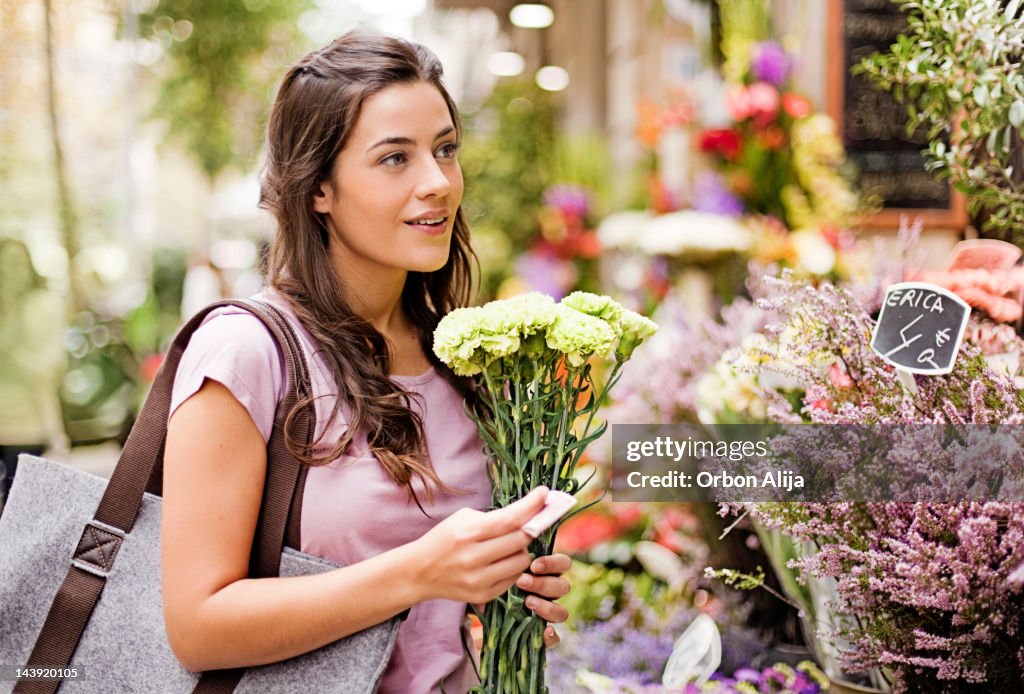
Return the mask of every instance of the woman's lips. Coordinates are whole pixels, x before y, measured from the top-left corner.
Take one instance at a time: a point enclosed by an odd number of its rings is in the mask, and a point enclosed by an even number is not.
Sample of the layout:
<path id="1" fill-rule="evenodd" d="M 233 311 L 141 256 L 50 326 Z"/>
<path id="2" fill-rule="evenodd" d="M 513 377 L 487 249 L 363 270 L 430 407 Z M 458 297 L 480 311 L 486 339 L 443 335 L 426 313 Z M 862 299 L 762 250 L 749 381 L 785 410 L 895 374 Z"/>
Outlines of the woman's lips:
<path id="1" fill-rule="evenodd" d="M 440 217 L 441 221 L 439 223 L 431 224 L 420 221 L 407 221 L 405 224 L 423 233 L 430 235 L 441 235 L 447 232 L 448 222 L 448 216 Z"/>

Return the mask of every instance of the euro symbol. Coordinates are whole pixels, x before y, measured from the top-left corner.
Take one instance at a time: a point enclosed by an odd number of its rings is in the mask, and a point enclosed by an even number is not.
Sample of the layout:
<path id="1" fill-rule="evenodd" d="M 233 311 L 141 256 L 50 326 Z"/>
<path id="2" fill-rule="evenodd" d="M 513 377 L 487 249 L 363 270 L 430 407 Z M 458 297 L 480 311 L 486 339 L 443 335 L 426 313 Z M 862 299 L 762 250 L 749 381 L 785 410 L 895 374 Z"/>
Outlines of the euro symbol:
<path id="1" fill-rule="evenodd" d="M 935 340 L 937 346 L 941 346 L 947 342 L 950 338 L 949 333 L 949 328 L 945 328 L 937 332 Z"/>

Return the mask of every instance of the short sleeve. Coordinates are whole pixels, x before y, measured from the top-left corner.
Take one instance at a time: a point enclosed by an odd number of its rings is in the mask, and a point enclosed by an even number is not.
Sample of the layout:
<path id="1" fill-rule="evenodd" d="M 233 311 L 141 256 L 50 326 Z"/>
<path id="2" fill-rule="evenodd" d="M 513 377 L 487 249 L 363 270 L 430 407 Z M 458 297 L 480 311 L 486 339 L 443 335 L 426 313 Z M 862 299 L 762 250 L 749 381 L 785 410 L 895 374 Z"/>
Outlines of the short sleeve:
<path id="1" fill-rule="evenodd" d="M 173 388 L 170 414 L 200 389 L 207 378 L 225 386 L 246 409 L 265 441 L 270 439 L 277 404 L 282 397 L 285 380 L 285 362 L 272 335 L 260 320 L 248 312 L 230 308 L 214 311 L 194 333 L 180 361 Z"/>

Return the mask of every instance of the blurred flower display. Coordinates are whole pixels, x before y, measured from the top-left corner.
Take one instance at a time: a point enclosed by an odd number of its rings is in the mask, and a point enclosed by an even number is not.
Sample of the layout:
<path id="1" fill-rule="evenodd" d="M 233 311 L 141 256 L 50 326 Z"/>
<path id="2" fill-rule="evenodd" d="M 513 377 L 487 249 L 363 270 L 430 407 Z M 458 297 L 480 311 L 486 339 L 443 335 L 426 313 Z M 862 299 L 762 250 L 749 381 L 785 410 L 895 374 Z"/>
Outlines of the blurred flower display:
<path id="1" fill-rule="evenodd" d="M 731 122 L 726 126 L 707 127 L 696 134 L 697 145 L 709 167 L 695 176 L 693 202 L 694 209 L 747 218 L 755 232 L 754 257 L 763 263 L 793 268 L 804 275 L 818 277 L 842 277 L 844 268 L 838 257 L 852 247 L 852 235 L 847 231 L 867 207 L 853 190 L 844 172 L 845 154 L 830 117 L 814 111 L 809 101 L 790 87 L 793 60 L 776 41 L 757 42 L 750 51 L 750 62 L 740 81 L 727 85 L 724 97 Z"/>
<path id="2" fill-rule="evenodd" d="M 576 289 L 591 291 L 597 289 L 596 274 L 596 261 L 603 248 L 593 223 L 591 193 L 580 185 L 552 185 L 543 192 L 543 206 L 537 214 L 539 233 L 514 263 L 516 273 L 512 282 L 498 293 L 514 294 L 523 291 L 539 291 L 559 299 Z"/>
<path id="3" fill-rule="evenodd" d="M 676 640 L 699 614 L 711 614 L 723 636 L 723 650 L 719 670 L 725 676 L 740 671 L 758 658 L 765 648 L 765 642 L 754 630 L 741 626 L 745 610 L 734 601 L 705 596 L 704 606 L 700 608 L 661 587 L 642 595 L 637 592 L 638 580 L 626 580 L 617 604 L 607 603 L 601 613 L 576 622 L 573 630 L 564 635 L 561 647 L 550 654 L 549 681 L 552 691 L 597 691 L 634 691 L 629 689 L 618 690 L 614 686 L 649 687 L 638 691 L 669 691 L 660 686 L 662 675 Z M 584 683 L 590 681 L 596 686 L 609 685 L 604 689 L 588 689 Z"/>
<path id="4" fill-rule="evenodd" d="M 818 694 L 831 688 L 828 679 L 812 661 L 804 661 L 794 667 L 782 662 L 763 669 L 745 668 L 736 671 L 731 677 L 717 673 L 702 684 L 691 683 L 683 687 L 666 687 L 656 683 L 643 684 L 638 682 L 636 677 L 608 677 L 589 672 L 579 673 L 576 683 L 587 691 L 605 694 Z"/>
<path id="5" fill-rule="evenodd" d="M 829 116 L 813 112 L 809 101 L 790 87 L 793 60 L 776 41 L 767 40 L 755 44 L 750 51 L 750 62 L 739 81 L 729 84 L 725 91 L 726 105 L 731 121 L 726 127 L 716 125 L 699 131 L 697 137 L 699 149 L 706 157 L 715 176 L 699 180 L 693 206 L 719 206 L 714 210 L 775 217 L 788 229 L 818 228 L 824 230 L 846 229 L 856 219 L 862 205 L 842 172 L 846 155 Z M 700 193 L 717 186 L 718 193 L 709 197 Z"/>

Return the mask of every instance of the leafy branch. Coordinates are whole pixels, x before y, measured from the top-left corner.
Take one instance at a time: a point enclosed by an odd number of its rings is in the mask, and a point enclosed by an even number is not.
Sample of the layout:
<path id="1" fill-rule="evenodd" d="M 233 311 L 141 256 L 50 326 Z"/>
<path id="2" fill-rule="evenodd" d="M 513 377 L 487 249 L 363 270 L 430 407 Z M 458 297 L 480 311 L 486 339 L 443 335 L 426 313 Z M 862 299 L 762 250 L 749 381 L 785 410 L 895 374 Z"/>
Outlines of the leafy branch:
<path id="1" fill-rule="evenodd" d="M 925 153 L 928 170 L 949 181 L 968 196 L 970 212 L 989 211 L 984 229 L 1002 234 L 1019 243 L 1024 240 L 1017 228 L 1024 219 L 1024 181 L 1019 170 L 1020 137 L 1024 132 L 1024 19 L 1021 15 L 1021 0 L 918 0 L 900 5 L 908 15 L 909 34 L 901 35 L 888 53 L 874 53 L 854 68 L 855 74 L 864 74 L 907 107 L 907 133 L 925 127 L 930 144 Z"/>

